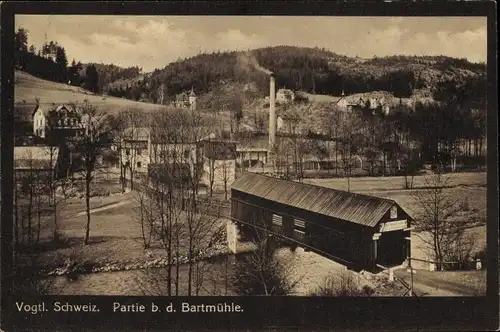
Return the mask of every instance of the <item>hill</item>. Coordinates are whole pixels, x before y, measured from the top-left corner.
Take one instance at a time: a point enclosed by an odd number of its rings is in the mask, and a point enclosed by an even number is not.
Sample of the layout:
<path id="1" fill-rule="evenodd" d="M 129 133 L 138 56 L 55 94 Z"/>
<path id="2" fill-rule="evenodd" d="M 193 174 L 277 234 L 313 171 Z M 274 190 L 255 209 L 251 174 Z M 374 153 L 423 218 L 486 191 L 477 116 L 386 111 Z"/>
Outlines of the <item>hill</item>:
<path id="1" fill-rule="evenodd" d="M 82 103 L 86 100 L 95 105 L 102 111 L 113 114 L 122 110 L 135 108 L 147 111 L 152 111 L 163 106 L 148 103 L 132 101 L 130 100 L 108 96 L 95 95 L 83 88 L 49 81 L 38 78 L 24 72 L 15 70 L 15 81 L 14 102 L 16 106 L 21 105 L 35 105 L 35 98 L 39 98 L 41 104 L 77 103 Z"/>
<path id="2" fill-rule="evenodd" d="M 364 93 L 374 91 L 387 91 L 398 97 L 408 98 L 418 91 L 419 96 L 432 97 L 439 89 L 441 85 L 450 83 L 456 86 L 465 85 L 468 81 L 478 79 L 485 82 L 486 64 L 471 63 L 464 59 L 458 59 L 442 56 L 396 56 L 368 59 L 353 58 L 340 55 L 324 49 L 286 46 L 279 46 L 256 49 L 246 52 L 219 52 L 199 55 L 172 63 L 163 68 L 150 73 L 109 83 L 105 89 L 109 89 L 110 94 L 133 99 L 143 96 L 154 102 L 157 98 L 157 92 L 162 83 L 165 87 L 165 100 L 173 99 L 176 93 L 194 88 L 197 93 L 205 93 L 213 90 L 222 84 L 244 83 L 253 82 L 261 94 L 266 94 L 268 90 L 268 78 L 265 70 L 275 71 L 277 87 L 285 87 L 309 93 L 340 96 L 342 89 L 347 94 Z"/>

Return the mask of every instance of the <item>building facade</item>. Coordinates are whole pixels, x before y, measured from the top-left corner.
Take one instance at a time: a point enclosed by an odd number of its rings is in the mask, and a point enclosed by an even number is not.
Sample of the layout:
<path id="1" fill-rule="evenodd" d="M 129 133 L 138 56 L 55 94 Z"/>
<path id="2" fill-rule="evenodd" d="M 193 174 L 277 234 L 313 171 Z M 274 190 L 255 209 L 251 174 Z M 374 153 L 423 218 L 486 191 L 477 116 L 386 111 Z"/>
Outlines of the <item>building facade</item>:
<path id="1" fill-rule="evenodd" d="M 190 89 L 192 90 L 188 94 L 186 91 L 176 95 L 176 99 L 174 102 L 174 106 L 178 108 L 182 108 L 186 109 L 195 110 L 197 107 L 197 96 L 194 91 L 194 89 Z"/>
<path id="2" fill-rule="evenodd" d="M 235 180 L 236 172 L 236 143 L 231 141 L 215 140 L 210 140 L 203 142 L 203 164 L 202 183 L 209 188 L 211 187 L 213 191 L 229 191 L 230 187 Z"/>
<path id="3" fill-rule="evenodd" d="M 46 139 L 51 135 L 58 139 L 61 139 L 69 137 L 75 137 L 84 133 L 85 128 L 80 114 L 77 109 L 71 106 L 63 104 L 49 108 L 38 105 L 33 113 L 33 132 L 35 136 Z"/>

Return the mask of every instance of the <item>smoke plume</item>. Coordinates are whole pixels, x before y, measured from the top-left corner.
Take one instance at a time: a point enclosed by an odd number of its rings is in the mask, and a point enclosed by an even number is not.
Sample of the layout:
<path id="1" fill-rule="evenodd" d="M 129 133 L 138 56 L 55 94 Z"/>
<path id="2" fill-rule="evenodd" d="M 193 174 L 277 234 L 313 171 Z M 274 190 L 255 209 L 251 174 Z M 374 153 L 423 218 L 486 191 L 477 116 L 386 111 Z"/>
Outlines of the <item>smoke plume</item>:
<path id="1" fill-rule="evenodd" d="M 266 74 L 267 75 L 271 75 L 272 73 L 271 71 L 261 66 L 258 62 L 254 55 L 253 55 L 249 52 L 239 53 L 237 60 L 237 63 L 239 67 L 246 71 L 251 71 L 251 69 L 256 69 Z"/>

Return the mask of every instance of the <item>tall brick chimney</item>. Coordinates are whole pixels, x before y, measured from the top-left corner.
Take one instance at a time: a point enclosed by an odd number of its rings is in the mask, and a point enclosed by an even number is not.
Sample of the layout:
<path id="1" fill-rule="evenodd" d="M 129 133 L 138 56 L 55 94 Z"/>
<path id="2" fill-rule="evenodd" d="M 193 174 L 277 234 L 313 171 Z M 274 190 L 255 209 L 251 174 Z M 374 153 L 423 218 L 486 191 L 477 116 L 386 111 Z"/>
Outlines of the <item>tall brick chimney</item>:
<path id="1" fill-rule="evenodd" d="M 269 144 L 268 148 L 269 152 L 272 152 L 274 148 L 275 144 L 276 132 L 276 125 L 277 127 L 276 121 L 275 98 L 276 94 L 275 93 L 275 80 L 274 73 L 270 73 L 270 84 L 269 107 Z"/>

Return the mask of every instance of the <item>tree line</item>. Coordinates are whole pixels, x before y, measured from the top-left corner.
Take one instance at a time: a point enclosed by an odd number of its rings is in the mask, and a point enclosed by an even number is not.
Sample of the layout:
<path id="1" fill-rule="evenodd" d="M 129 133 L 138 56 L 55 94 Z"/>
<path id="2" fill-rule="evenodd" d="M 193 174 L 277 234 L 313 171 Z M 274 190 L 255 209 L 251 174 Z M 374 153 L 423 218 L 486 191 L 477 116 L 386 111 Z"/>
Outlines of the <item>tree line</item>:
<path id="1" fill-rule="evenodd" d="M 281 46 L 258 49 L 246 52 L 215 52 L 208 54 L 202 54 L 174 62 L 161 69 L 154 70 L 146 83 L 143 79 L 126 81 L 121 84 L 113 84 L 110 94 L 131 99 L 146 98 L 153 102 L 157 102 L 157 93 L 161 85 L 168 87 L 165 92 L 166 99 L 172 99 L 180 92 L 191 89 L 205 93 L 213 90 L 227 82 L 236 82 L 243 83 L 251 81 L 256 83 L 258 91 L 262 94 L 268 94 L 268 76 L 249 65 L 242 58 L 250 57 L 261 66 L 275 73 L 277 84 L 292 89 L 321 94 L 340 95 L 343 90 L 348 94 L 368 92 L 379 90 L 388 91 L 401 98 L 411 96 L 414 89 L 427 89 L 433 92 L 441 80 L 432 76 L 430 70 L 438 71 L 444 77 L 451 77 L 450 82 L 458 86 L 464 81 L 473 80 L 478 75 L 485 73 L 485 64 L 472 64 L 464 59 L 455 59 L 443 56 L 433 57 L 386 57 L 363 60 L 341 56 L 323 49 Z M 453 73 L 452 68 L 462 69 L 472 71 L 473 75 L 465 78 Z"/>
<path id="2" fill-rule="evenodd" d="M 84 64 L 74 59 L 69 65 L 66 50 L 62 45 L 55 41 L 46 41 L 39 50 L 34 44 L 28 45 L 29 30 L 20 27 L 15 33 L 14 44 L 14 58 L 16 68 L 23 70 L 37 77 L 48 80 L 82 87 L 94 93 L 104 93 L 109 83 L 120 80 L 135 77 L 141 73 L 142 69 L 137 67 L 123 68 L 114 65 L 94 64 L 96 63 Z"/>

